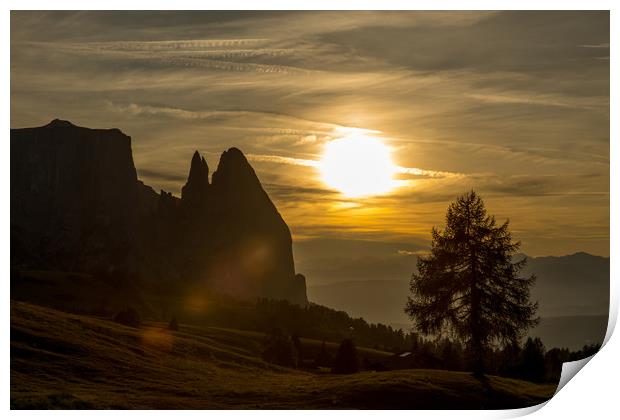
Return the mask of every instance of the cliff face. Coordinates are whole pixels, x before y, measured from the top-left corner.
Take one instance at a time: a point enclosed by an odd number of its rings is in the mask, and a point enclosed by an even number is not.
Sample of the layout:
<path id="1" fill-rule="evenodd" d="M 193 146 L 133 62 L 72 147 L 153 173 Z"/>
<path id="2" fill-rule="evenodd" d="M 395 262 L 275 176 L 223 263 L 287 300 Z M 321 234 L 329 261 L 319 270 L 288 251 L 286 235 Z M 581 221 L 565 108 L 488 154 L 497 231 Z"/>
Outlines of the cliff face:
<path id="1" fill-rule="evenodd" d="M 77 127 L 66 121 L 54 120 L 48 125 L 38 128 L 11 130 L 11 253 L 12 265 L 25 265 L 72 270 L 104 271 L 131 270 L 131 262 L 127 259 L 133 243 L 134 206 L 137 200 L 138 184 L 131 152 L 130 138 L 116 129 L 98 130 Z"/>
<path id="2" fill-rule="evenodd" d="M 212 277 L 221 283 L 238 287 L 238 293 L 255 294 L 290 299 L 293 294 L 291 288 L 295 283 L 291 236 L 288 227 L 262 187 L 254 171 L 240 150 L 232 148 L 222 154 L 217 169 L 213 175 L 213 217 L 216 222 L 214 234 L 218 251 L 225 256 L 223 260 L 227 261 L 224 276 L 215 275 Z"/>
<path id="3" fill-rule="evenodd" d="M 242 298 L 264 297 L 282 299 L 301 304 L 307 304 L 304 276 L 295 276 L 289 229 L 261 185 L 254 171 L 240 150 L 233 148 L 223 153 L 210 184 L 208 163 L 196 152 L 191 161 L 188 179 L 180 199 L 164 191 L 157 193 L 137 179 L 131 151 L 131 139 L 116 129 L 98 130 L 77 127 L 66 121 L 56 120 L 44 127 L 11 130 L 11 264 L 13 268 L 47 269 L 139 276 L 146 284 L 162 290 L 195 284 L 206 285 L 211 289 Z"/>

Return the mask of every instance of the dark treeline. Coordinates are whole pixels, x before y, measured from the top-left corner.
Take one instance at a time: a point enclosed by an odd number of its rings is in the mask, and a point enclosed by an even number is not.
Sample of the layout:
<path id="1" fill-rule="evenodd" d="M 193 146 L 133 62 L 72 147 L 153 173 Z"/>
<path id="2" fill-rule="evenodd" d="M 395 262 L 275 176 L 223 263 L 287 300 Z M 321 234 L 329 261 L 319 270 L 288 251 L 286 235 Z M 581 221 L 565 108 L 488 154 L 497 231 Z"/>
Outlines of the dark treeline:
<path id="1" fill-rule="evenodd" d="M 333 342 L 339 342 L 346 338 L 351 338 L 359 345 L 392 352 L 397 352 L 411 347 L 412 336 L 401 329 L 395 329 L 390 326 L 379 323 L 369 323 L 362 318 L 352 318 L 346 312 L 334 310 L 321 305 L 311 304 L 303 307 L 283 301 L 260 299 L 254 302 L 236 302 L 221 299 L 211 303 L 208 312 L 200 316 L 202 322 L 215 326 L 227 327 L 269 333 L 277 328 L 290 334 L 295 333 L 302 337 Z"/>
<path id="2" fill-rule="evenodd" d="M 354 340 L 345 337 L 337 350 L 327 348 L 324 341 L 319 350 L 310 348 L 305 349 L 297 334 L 287 335 L 280 327 L 265 336 L 265 351 L 262 357 L 268 362 L 288 367 L 317 369 L 322 367 L 331 369 L 333 373 L 354 373 L 359 370 L 374 371 L 381 371 L 403 369 L 435 369 L 457 371 L 473 371 L 476 361 L 471 359 L 470 354 L 460 342 L 447 339 L 427 339 L 419 338 L 414 334 L 408 334 L 407 339 L 411 341 L 411 346 L 403 351 L 396 352 L 388 358 L 369 360 L 367 356 L 356 354 Z M 571 351 L 566 348 L 553 348 L 547 351 L 539 338 L 528 338 L 523 345 L 514 344 L 499 348 L 488 350 L 484 355 L 485 364 L 488 374 L 525 380 L 538 383 L 558 383 L 563 363 L 580 359 L 594 355 L 600 348 L 600 344 L 586 345 L 579 351 Z"/>
<path id="3" fill-rule="evenodd" d="M 360 368 L 366 370 L 385 370 L 415 368 L 469 371 L 473 370 L 473 362 L 465 346 L 458 340 L 425 338 L 415 333 L 408 332 L 385 325 L 369 323 L 362 318 L 352 318 L 345 312 L 313 304 L 303 307 L 286 302 L 262 299 L 252 303 L 244 303 L 219 300 L 203 318 L 209 325 L 265 332 L 267 338 L 267 360 L 285 359 L 284 365 L 302 367 L 297 361 L 303 352 L 298 337 L 308 338 L 337 343 L 350 339 L 357 345 L 393 353 L 392 357 L 383 361 L 366 360 L 361 355 L 358 361 Z M 584 358 L 596 353 L 601 345 L 587 345 L 578 351 L 555 348 L 547 350 L 539 338 L 528 338 L 523 345 L 513 344 L 487 350 L 484 355 L 487 374 L 523 379 L 535 382 L 557 382 L 560 376 L 562 363 Z M 332 368 L 337 354 L 323 349 L 320 354 L 311 359 L 319 359 L 314 365 Z"/>
<path id="4" fill-rule="evenodd" d="M 600 348 L 600 344 L 586 345 L 579 351 L 571 351 L 566 348 L 553 348 L 547 351 L 539 338 L 528 338 L 523 345 L 516 343 L 499 348 L 488 350 L 484 355 L 485 364 L 488 374 L 527 380 L 533 382 L 558 382 L 559 380 L 563 363 L 588 357 L 596 353 Z M 411 350 L 399 354 L 392 358 L 392 364 L 388 364 L 385 368 L 416 368 L 441 369 L 459 371 L 472 371 L 475 363 L 468 355 L 466 349 L 460 342 L 447 339 L 439 339 L 431 340 L 418 338 L 414 336 Z"/>

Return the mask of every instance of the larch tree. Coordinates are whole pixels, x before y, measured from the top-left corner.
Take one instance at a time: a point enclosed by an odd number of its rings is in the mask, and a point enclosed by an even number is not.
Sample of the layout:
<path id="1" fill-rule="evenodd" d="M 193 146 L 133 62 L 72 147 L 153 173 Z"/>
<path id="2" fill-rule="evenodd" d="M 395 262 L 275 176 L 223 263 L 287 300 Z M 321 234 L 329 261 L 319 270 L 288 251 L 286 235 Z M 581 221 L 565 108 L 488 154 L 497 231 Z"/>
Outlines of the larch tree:
<path id="1" fill-rule="evenodd" d="M 536 316 L 537 304 L 530 302 L 530 289 L 535 281 L 535 276 L 521 276 L 520 272 L 526 264 L 526 258 L 514 259 L 521 243 L 512 241 L 508 221 L 498 226 L 493 216 L 488 215 L 483 200 L 473 191 L 459 197 L 447 208 L 445 230 L 433 229 L 430 255 L 418 258 L 418 272 L 411 275 L 410 292 L 405 310 L 421 333 L 431 335 L 451 334 L 464 343 L 469 350 L 475 375 L 484 375 L 484 354 L 494 345 L 518 342 L 530 328 L 538 323 Z"/>

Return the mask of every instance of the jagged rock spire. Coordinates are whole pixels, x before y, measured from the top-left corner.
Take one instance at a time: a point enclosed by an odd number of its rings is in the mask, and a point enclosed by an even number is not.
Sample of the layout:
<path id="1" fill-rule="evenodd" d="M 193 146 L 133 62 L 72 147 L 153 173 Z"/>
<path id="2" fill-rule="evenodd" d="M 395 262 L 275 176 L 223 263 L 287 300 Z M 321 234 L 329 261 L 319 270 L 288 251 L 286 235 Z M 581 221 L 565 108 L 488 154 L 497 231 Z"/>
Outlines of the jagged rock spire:
<path id="1" fill-rule="evenodd" d="M 185 185 L 182 189 L 182 199 L 192 201 L 203 198 L 208 193 L 209 185 L 209 169 L 206 160 L 196 150 L 191 160 L 191 164 L 188 179 Z"/>
<path id="2" fill-rule="evenodd" d="M 208 166 L 204 158 L 196 150 L 192 158 L 190 170 L 187 184 L 191 184 L 195 183 L 198 185 L 206 185 L 210 182 L 208 180 L 209 170 Z"/>

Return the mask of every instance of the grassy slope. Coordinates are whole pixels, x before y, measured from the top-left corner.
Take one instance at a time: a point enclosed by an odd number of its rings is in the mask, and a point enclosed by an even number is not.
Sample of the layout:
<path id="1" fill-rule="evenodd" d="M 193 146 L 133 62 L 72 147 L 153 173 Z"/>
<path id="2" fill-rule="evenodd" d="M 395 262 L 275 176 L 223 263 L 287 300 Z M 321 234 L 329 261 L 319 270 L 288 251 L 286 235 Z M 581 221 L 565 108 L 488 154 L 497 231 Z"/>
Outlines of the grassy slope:
<path id="1" fill-rule="evenodd" d="M 425 370 L 408 370 L 385 372 L 365 372 L 353 375 L 320 374 L 286 369 L 264 363 L 259 357 L 263 335 L 258 333 L 181 325 L 181 332 L 169 333 L 162 324 L 150 323 L 140 330 L 122 326 L 106 320 L 69 314 L 12 300 L 11 308 L 11 408 L 157 408 L 161 409 L 256 408 L 503 408 L 533 405 L 548 399 L 555 390 L 555 385 L 538 385 L 511 379 L 490 377 L 487 387 L 467 373 Z M 359 351 L 370 358 L 386 357 L 385 353 L 367 349 Z M 303 345 L 309 352 L 321 345 L 318 341 L 304 340 Z"/>

